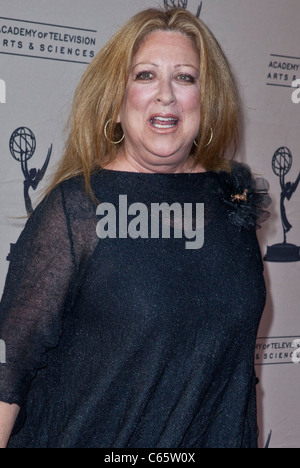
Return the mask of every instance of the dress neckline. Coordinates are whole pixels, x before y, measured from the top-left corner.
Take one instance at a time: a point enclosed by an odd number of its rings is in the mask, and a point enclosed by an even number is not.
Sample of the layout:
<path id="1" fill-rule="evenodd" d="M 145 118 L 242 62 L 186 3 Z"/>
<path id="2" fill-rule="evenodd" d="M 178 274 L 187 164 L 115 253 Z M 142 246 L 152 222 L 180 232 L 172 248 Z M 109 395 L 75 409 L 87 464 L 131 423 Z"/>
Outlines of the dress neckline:
<path id="1" fill-rule="evenodd" d="M 141 190 L 143 188 L 149 187 L 154 192 L 163 190 L 167 190 L 188 192 L 198 185 L 205 181 L 209 180 L 209 178 L 217 172 L 213 171 L 186 173 L 149 173 L 122 171 L 101 168 L 96 174 L 96 178 L 103 178 L 113 183 L 117 183 L 124 187 L 123 183 L 128 187 L 130 186 L 132 190 Z"/>
<path id="2" fill-rule="evenodd" d="M 188 177 L 205 176 L 217 172 L 215 171 L 209 170 L 211 171 L 197 172 L 183 172 L 175 173 L 153 172 L 155 173 L 149 172 L 144 172 L 126 171 L 110 169 L 100 168 L 98 172 L 96 173 L 112 174 L 128 176 L 130 175 L 139 177 L 143 176 L 148 177 L 152 177 L 156 176 L 158 177 L 181 178 Z"/>

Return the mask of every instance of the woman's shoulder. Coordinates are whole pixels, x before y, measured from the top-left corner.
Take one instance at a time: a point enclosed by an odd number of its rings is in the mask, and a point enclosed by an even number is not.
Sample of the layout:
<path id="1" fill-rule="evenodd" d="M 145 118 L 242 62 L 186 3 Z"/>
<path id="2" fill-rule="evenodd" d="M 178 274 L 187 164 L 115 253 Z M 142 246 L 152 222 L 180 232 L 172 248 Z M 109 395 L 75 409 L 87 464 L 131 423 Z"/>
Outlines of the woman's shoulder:
<path id="1" fill-rule="evenodd" d="M 271 201 L 269 194 L 269 184 L 267 180 L 262 177 L 256 177 L 248 165 L 238 162 L 232 162 L 230 171 L 222 171 L 217 174 L 218 183 L 217 186 L 217 192 L 221 203 L 226 206 L 229 213 L 230 221 L 235 225 L 241 228 L 252 229 L 259 228 L 261 223 L 269 217 L 269 213 L 265 209 L 270 205 Z"/>
<path id="2" fill-rule="evenodd" d="M 64 180 L 54 186 L 49 188 L 40 198 L 36 204 L 32 217 L 37 219 L 41 216 L 45 216 L 49 218 L 59 219 L 61 217 L 78 217 L 80 213 L 86 213 L 91 212 L 91 208 L 94 212 L 95 203 L 92 196 L 88 191 L 86 187 L 85 181 L 83 176 L 76 176 Z"/>

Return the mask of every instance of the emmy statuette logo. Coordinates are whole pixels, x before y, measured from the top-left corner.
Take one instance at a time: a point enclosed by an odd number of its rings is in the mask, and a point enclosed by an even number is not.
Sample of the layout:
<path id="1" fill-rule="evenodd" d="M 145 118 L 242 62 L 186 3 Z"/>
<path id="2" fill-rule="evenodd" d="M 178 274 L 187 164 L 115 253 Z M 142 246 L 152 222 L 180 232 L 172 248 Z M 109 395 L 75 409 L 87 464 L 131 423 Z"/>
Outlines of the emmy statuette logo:
<path id="1" fill-rule="evenodd" d="M 6 104 L 6 84 L 4 80 L 0 79 L 0 104 Z"/>
<path id="2" fill-rule="evenodd" d="M 164 0 L 164 5 L 165 9 L 178 8 L 188 9 L 188 0 Z M 197 10 L 196 17 L 200 18 L 203 2 L 202 0 L 199 5 Z"/>
<path id="3" fill-rule="evenodd" d="M 36 148 L 36 139 L 34 133 L 29 129 L 25 127 L 21 127 L 14 131 L 10 139 L 9 145 L 11 154 L 15 160 L 21 163 L 21 167 L 24 177 L 24 196 L 26 211 L 28 215 L 31 215 L 33 211 L 31 199 L 29 193 L 29 188 L 36 190 L 44 177 L 49 164 L 52 152 L 52 144 L 50 147 L 44 164 L 41 169 L 28 169 L 28 162 L 34 155 Z"/>
<path id="4" fill-rule="evenodd" d="M 12 133 L 9 144 L 10 152 L 14 159 L 21 164 L 21 168 L 24 178 L 23 186 L 24 188 L 24 199 L 27 216 L 32 215 L 33 209 L 30 194 L 30 189 L 35 191 L 44 177 L 49 164 L 52 152 L 52 145 L 49 147 L 46 159 L 41 169 L 31 168 L 30 170 L 28 163 L 34 155 L 36 150 L 36 139 L 34 133 L 28 128 L 24 127 L 20 127 Z M 11 251 L 6 260 L 10 261 L 14 245 L 11 243 Z"/>
<path id="5" fill-rule="evenodd" d="M 300 181 L 300 172 L 295 182 L 286 182 L 286 177 L 292 167 L 293 159 L 291 151 L 285 147 L 281 147 L 274 154 L 272 162 L 272 168 L 275 175 L 279 177 L 281 189 L 280 205 L 281 219 L 283 231 L 283 242 L 267 248 L 267 254 L 264 261 L 273 262 L 279 262 L 283 263 L 288 262 L 295 262 L 300 261 L 300 247 L 287 242 L 287 234 L 291 231 L 292 227 L 288 219 L 286 211 L 286 201 L 290 201 L 297 189 Z"/>

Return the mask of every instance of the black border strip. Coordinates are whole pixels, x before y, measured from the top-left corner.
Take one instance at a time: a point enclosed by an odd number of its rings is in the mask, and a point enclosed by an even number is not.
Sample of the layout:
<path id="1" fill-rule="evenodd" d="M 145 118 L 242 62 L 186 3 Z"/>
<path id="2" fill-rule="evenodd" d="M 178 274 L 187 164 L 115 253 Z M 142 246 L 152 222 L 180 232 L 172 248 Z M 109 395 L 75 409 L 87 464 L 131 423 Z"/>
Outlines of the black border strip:
<path id="1" fill-rule="evenodd" d="M 289 59 L 300 60 L 300 57 L 295 57 L 282 55 L 274 54 L 269 54 L 274 57 L 285 58 Z"/>
<path id="2" fill-rule="evenodd" d="M 300 339 L 300 335 L 294 335 L 292 336 L 277 336 L 261 337 L 257 337 L 257 340 L 275 339 L 283 338 L 287 339 L 296 338 Z"/>
<path id="3" fill-rule="evenodd" d="M 294 88 L 290 85 L 286 85 L 271 83 L 266 83 L 267 86 L 281 87 L 288 88 Z"/>
<path id="4" fill-rule="evenodd" d="M 299 365 L 293 362 L 275 362 L 273 363 L 259 363 L 261 364 L 255 363 L 255 366 L 269 366 L 273 365 L 271 366 L 278 365 L 295 365 L 293 366 Z"/>
<path id="5" fill-rule="evenodd" d="M 0 50 L 0 54 L 5 55 L 16 56 L 28 58 L 34 58 L 39 59 L 56 61 L 68 63 L 74 63 L 79 64 L 88 65 L 91 63 L 89 62 L 84 62 L 68 60 L 54 58 L 48 57 L 37 56 L 21 54 L 11 53 L 5 52 L 1 52 Z"/>
<path id="6" fill-rule="evenodd" d="M 12 18 L 0 17 L 1 20 L 13 21 L 27 23 L 31 24 L 35 24 L 45 26 L 49 26 L 59 28 L 71 29 L 75 30 L 89 32 L 96 33 L 99 31 L 95 30 L 87 29 L 74 27 L 59 25 L 50 24 L 46 23 L 31 21 L 16 19 Z"/>

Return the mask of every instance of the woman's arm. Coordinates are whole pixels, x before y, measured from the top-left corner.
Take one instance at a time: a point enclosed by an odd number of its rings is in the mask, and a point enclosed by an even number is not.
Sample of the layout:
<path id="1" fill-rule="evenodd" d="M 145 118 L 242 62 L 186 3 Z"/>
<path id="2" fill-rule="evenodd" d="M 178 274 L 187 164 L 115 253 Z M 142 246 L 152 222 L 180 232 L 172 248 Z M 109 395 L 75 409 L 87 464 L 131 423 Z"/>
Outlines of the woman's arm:
<path id="1" fill-rule="evenodd" d="M 16 420 L 20 410 L 19 406 L 15 404 L 9 404 L 0 402 L 0 449 L 4 449 L 7 445 Z"/>
<path id="2" fill-rule="evenodd" d="M 62 202 L 62 192 L 59 187 L 39 206 L 28 220 L 24 229 L 15 247 L 11 260 L 3 294 L 0 304 L 0 338 L 5 344 L 5 363 L 0 365 L 0 444 L 2 448 L 6 446 L 11 435 L 20 407 L 25 406 L 28 392 L 38 370 L 48 365 L 47 352 L 58 344 L 62 329 L 62 317 L 66 300 L 75 269 L 71 253 L 69 230 Z M 3 403 L 15 403 L 17 406 Z"/>

